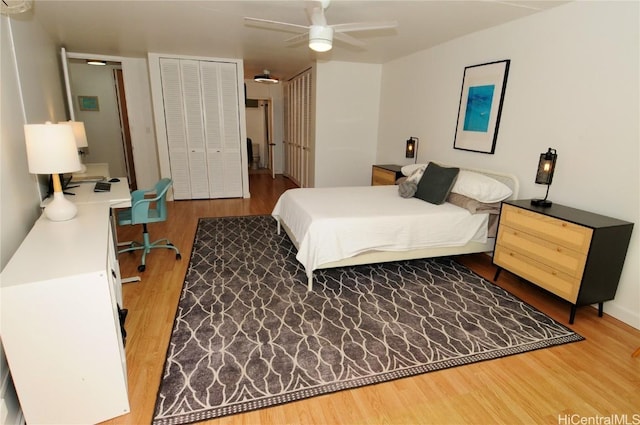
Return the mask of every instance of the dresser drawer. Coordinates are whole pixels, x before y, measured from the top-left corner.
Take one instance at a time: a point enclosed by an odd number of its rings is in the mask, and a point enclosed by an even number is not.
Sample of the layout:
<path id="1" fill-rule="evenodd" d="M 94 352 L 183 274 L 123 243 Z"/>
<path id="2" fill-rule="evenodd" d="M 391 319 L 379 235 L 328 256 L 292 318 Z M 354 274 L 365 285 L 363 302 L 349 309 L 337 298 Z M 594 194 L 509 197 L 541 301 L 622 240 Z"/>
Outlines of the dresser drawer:
<path id="1" fill-rule="evenodd" d="M 557 243 L 539 238 L 533 235 L 518 229 L 505 225 L 500 225 L 498 233 L 497 243 L 508 249 L 518 252 L 534 260 L 553 268 L 579 280 L 582 279 L 584 268 L 586 261 L 586 254 L 566 247 Z"/>
<path id="2" fill-rule="evenodd" d="M 592 229 L 561 220 L 555 218 L 519 208 L 504 203 L 501 212 L 500 224 L 525 232 L 539 238 L 549 241 L 585 254 L 587 253 L 590 245 L 592 233 Z"/>
<path id="3" fill-rule="evenodd" d="M 580 286 L 581 280 L 559 271 L 542 263 L 536 261 L 516 251 L 497 244 L 494 254 L 494 263 L 499 266 L 506 269 L 523 278 L 547 290 L 572 303 L 576 303 Z"/>

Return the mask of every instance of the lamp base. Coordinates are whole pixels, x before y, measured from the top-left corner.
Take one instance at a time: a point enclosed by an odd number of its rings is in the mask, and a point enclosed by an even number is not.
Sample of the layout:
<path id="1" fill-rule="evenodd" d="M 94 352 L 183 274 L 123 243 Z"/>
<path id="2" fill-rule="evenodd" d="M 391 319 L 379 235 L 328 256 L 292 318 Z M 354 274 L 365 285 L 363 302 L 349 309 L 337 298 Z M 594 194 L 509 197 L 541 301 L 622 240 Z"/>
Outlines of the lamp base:
<path id="1" fill-rule="evenodd" d="M 47 218 L 52 221 L 64 221 L 69 220 L 75 217 L 77 213 L 77 208 L 75 204 L 65 198 L 63 192 L 54 192 L 52 201 L 44 208 L 44 213 Z"/>
<path id="2" fill-rule="evenodd" d="M 545 208 L 548 207 L 552 206 L 552 202 L 546 199 L 532 199 L 531 201 L 531 205 L 532 205 Z"/>

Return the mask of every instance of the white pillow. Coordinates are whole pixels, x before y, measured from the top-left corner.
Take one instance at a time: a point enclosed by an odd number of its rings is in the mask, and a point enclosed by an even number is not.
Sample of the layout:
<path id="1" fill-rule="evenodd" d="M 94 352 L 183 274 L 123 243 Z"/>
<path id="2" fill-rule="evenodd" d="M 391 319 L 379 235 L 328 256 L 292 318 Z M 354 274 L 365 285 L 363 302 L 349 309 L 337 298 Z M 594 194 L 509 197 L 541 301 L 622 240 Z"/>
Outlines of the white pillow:
<path id="1" fill-rule="evenodd" d="M 451 191 L 468 197 L 484 203 L 489 203 L 498 202 L 506 199 L 514 193 L 508 186 L 488 176 L 470 171 L 461 169 L 454 185 Z"/>
<path id="2" fill-rule="evenodd" d="M 421 163 L 420 167 L 414 169 L 414 171 L 407 177 L 406 181 L 411 182 L 413 182 L 417 184 L 421 179 L 424 172 L 426 168 L 426 165 L 422 164 Z"/>
<path id="3" fill-rule="evenodd" d="M 401 167 L 401 171 L 404 176 L 409 176 L 416 170 L 422 167 L 426 168 L 427 164 L 421 163 L 423 164 L 413 164 L 405 165 Z"/>

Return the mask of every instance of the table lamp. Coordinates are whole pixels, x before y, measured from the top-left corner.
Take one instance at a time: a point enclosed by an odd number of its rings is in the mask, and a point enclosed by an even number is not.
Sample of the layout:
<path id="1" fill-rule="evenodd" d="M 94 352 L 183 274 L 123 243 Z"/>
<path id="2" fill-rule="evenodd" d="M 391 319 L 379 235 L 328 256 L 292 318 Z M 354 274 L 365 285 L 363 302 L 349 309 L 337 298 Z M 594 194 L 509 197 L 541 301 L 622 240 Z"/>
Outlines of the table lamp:
<path id="1" fill-rule="evenodd" d="M 24 128 L 28 163 L 30 174 L 51 174 L 54 192 L 52 201 L 45 207 L 44 214 L 51 221 L 63 221 L 72 219 L 77 214 L 77 208 L 75 204 L 64 197 L 59 175 L 60 173 L 75 172 L 80 170 L 81 166 L 77 152 L 75 137 L 71 126 L 63 124 L 53 124 L 49 122 L 43 124 L 26 124 Z"/>
<path id="2" fill-rule="evenodd" d="M 543 184 L 548 185 L 544 199 L 532 199 L 531 204 L 536 206 L 545 207 L 550 207 L 553 203 L 547 199 L 555 168 L 557 157 L 556 149 L 548 148 L 548 152 L 540 154 L 540 156 L 535 183 L 538 184 Z"/>
<path id="3" fill-rule="evenodd" d="M 81 166 L 80 173 L 85 173 L 87 169 L 83 162 L 82 157 L 84 154 L 84 148 L 88 147 L 87 138 L 84 124 L 83 122 L 68 120 L 70 121 L 62 121 L 58 124 L 66 124 L 72 127 L 74 135 L 78 153 Z"/>

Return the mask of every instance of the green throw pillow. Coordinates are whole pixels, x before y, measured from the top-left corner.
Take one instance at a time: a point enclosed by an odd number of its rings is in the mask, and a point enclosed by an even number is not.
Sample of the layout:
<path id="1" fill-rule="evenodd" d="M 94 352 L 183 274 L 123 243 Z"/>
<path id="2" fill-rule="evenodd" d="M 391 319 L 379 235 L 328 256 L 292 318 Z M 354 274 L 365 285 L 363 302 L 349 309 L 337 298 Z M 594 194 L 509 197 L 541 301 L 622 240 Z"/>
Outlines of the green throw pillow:
<path id="1" fill-rule="evenodd" d="M 418 184 L 414 197 L 418 198 L 427 202 L 438 205 L 444 203 L 452 188 L 455 182 L 459 172 L 459 168 L 452 168 L 442 167 L 432 162 L 429 163 Z"/>

